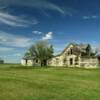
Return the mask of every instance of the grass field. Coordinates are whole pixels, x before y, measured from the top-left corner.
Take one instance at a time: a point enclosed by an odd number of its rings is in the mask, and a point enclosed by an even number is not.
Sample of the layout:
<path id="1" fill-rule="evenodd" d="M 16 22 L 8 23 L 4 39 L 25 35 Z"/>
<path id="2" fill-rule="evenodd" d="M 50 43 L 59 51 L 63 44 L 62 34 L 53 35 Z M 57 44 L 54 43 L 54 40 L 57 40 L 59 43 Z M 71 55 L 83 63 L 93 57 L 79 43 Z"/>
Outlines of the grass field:
<path id="1" fill-rule="evenodd" d="M 20 65 L 0 65 L 0 100 L 100 100 L 100 69 L 87 69 L 69 68 L 36 68 L 28 67 L 30 68 L 20 67 Z"/>

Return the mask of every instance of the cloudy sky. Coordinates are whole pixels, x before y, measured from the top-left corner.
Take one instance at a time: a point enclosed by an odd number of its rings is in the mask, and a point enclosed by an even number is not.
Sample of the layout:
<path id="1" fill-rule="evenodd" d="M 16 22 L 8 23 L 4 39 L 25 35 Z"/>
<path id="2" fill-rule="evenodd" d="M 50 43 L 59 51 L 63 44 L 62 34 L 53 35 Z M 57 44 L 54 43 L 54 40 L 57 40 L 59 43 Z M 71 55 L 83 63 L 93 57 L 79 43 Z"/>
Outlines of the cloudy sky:
<path id="1" fill-rule="evenodd" d="M 99 46 L 100 40 L 100 0 L 0 0 L 0 58 L 3 58 L 7 63 L 11 62 L 15 63 L 19 63 L 25 52 L 29 46 L 39 40 L 47 40 L 49 43 L 54 45 L 54 47 L 55 53 L 59 53 L 69 42 L 84 43 L 89 43 L 93 45 L 94 46 Z"/>

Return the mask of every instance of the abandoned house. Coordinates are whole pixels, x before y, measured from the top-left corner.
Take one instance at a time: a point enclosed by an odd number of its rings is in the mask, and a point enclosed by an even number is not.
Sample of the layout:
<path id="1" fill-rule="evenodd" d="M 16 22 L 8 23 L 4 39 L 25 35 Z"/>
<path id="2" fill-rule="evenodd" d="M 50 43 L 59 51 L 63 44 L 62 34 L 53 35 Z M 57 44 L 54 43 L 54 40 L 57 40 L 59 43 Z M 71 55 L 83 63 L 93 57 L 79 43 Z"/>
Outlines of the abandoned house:
<path id="1" fill-rule="evenodd" d="M 98 67 L 100 58 L 96 57 L 91 51 L 91 46 L 88 44 L 82 44 L 70 43 L 61 53 L 53 57 L 48 62 L 48 66 L 63 67 L 63 66 L 68 67 L 84 67 L 89 68 L 87 67 L 91 68 L 95 68 Z M 39 67 L 40 63 L 40 62 L 36 60 L 32 57 L 24 57 L 21 61 L 22 65 L 29 65 L 27 66 L 38 65 Z"/>

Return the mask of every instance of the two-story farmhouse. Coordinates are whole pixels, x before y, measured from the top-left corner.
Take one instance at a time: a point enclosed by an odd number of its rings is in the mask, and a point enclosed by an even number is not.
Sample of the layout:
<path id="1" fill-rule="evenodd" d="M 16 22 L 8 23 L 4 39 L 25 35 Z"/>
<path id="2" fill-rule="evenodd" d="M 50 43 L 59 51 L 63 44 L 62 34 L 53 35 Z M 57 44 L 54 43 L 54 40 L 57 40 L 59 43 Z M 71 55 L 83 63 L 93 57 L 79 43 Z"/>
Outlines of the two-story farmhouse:
<path id="1" fill-rule="evenodd" d="M 74 66 L 79 67 L 93 67 L 93 68 L 98 66 L 98 62 L 99 62 L 98 58 L 93 55 L 91 51 L 91 48 L 89 44 L 80 44 L 70 43 L 62 52 L 51 59 L 48 63 L 48 65 L 53 66 L 61 66 L 76 67 Z"/>

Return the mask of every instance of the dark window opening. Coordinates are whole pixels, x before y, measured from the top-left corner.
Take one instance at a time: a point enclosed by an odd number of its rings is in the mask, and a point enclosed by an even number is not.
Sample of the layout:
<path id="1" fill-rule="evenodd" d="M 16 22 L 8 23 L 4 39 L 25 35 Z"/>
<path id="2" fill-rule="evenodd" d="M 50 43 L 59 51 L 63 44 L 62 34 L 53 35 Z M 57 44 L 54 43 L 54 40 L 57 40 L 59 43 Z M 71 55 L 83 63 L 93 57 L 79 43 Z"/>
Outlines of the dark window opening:
<path id="1" fill-rule="evenodd" d="M 36 60 L 36 63 L 38 63 L 38 60 Z"/>
<path id="2" fill-rule="evenodd" d="M 70 65 L 73 65 L 73 59 L 71 57 L 70 61 Z"/>
<path id="3" fill-rule="evenodd" d="M 66 59 L 63 60 L 64 64 L 68 61 Z"/>

